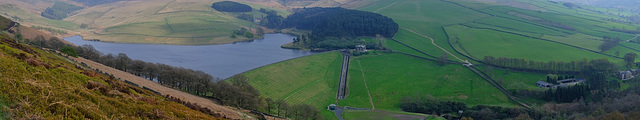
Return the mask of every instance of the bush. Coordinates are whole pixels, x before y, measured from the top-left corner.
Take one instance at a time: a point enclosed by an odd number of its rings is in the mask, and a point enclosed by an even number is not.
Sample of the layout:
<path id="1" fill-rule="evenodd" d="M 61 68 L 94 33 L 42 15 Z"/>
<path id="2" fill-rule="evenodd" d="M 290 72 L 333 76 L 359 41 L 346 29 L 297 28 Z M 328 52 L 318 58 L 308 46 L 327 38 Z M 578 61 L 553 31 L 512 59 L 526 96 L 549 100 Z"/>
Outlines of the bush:
<path id="1" fill-rule="evenodd" d="M 69 46 L 64 46 L 66 47 L 61 48 L 60 52 L 61 50 L 61 52 L 66 54 L 70 56 L 77 57 L 78 57 L 78 54 L 75 49 Z"/>

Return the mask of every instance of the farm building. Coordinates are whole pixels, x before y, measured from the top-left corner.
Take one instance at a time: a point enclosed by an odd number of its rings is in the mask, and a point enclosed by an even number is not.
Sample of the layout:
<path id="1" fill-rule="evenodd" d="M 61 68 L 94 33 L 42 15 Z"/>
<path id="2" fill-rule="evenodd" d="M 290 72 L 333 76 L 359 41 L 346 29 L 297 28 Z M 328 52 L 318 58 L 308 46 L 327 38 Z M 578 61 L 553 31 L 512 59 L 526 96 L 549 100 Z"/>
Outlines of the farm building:
<path id="1" fill-rule="evenodd" d="M 634 78 L 634 77 L 631 71 L 619 71 L 619 75 L 620 79 L 624 80 L 628 80 L 629 79 Z"/>
<path id="2" fill-rule="evenodd" d="M 361 52 L 366 52 L 367 51 L 366 46 L 367 45 L 356 45 L 356 51 Z"/>
<path id="3" fill-rule="evenodd" d="M 328 110 L 332 111 L 336 109 L 336 105 L 334 104 L 329 104 L 331 105 L 327 106 L 327 110 Z"/>
<path id="4" fill-rule="evenodd" d="M 538 81 L 537 83 L 536 81 L 536 85 L 539 87 L 544 88 L 552 87 L 553 85 L 553 84 L 542 81 Z"/>

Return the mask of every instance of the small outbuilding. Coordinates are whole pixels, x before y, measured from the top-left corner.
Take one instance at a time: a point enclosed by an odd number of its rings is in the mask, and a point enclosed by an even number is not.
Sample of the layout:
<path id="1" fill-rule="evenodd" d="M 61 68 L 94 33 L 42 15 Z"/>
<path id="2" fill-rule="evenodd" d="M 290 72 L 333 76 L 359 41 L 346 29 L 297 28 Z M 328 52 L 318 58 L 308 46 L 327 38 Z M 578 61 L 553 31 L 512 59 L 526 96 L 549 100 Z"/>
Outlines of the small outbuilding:
<path id="1" fill-rule="evenodd" d="M 625 80 L 627 80 L 635 77 L 633 75 L 632 72 L 633 71 L 619 71 L 619 73 L 620 79 Z"/>
<path id="2" fill-rule="evenodd" d="M 327 110 L 328 110 L 332 111 L 336 109 L 336 105 L 334 104 L 329 104 L 331 105 L 327 106 Z"/>

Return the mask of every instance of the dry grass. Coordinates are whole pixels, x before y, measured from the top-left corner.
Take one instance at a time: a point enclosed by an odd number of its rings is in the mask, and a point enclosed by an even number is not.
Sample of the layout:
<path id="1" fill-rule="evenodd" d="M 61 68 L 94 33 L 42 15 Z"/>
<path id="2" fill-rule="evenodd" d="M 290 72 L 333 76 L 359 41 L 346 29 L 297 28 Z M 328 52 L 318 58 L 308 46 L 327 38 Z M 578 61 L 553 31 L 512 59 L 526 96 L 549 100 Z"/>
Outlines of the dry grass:
<path id="1" fill-rule="evenodd" d="M 17 44 L 3 35 L 0 47 L 0 87 L 0 97 L 8 107 L 3 109 L 2 113 L 6 113 L 10 119 L 219 119 L 207 114 L 193 110 L 181 104 L 168 100 L 149 91 L 144 90 L 138 87 L 127 84 L 105 75 L 97 74 L 93 71 L 85 70 L 64 58 L 39 49 L 23 45 Z"/>

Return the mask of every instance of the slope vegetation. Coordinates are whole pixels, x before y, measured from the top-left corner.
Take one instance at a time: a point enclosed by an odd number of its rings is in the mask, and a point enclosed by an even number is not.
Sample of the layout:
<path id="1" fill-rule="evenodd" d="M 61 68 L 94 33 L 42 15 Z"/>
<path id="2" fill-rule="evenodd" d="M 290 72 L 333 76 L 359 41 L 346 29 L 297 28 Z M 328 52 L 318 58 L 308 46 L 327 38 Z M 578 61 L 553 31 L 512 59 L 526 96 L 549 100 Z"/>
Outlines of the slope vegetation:
<path id="1" fill-rule="evenodd" d="M 216 119 L 209 115 L 201 112 L 190 109 L 183 105 L 172 101 L 163 97 L 141 88 L 124 83 L 113 78 L 84 68 L 69 61 L 71 60 L 55 54 L 25 45 L 17 44 L 9 37 L 3 34 L 0 38 L 2 41 L 0 45 L 1 50 L 0 55 L 0 85 L 4 86 L 0 89 L 2 101 L 7 107 L 2 111 L 6 112 L 7 118 L 20 119 Z"/>

